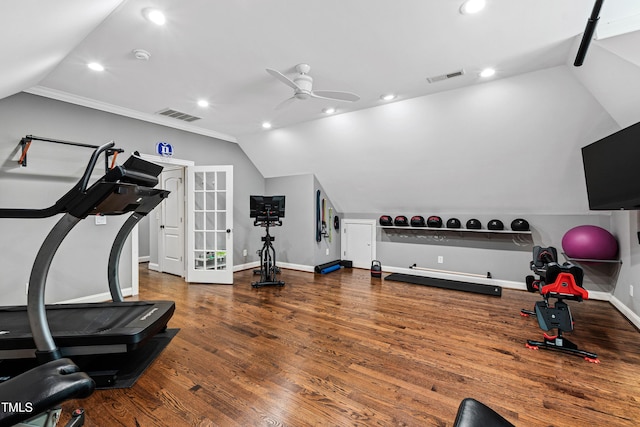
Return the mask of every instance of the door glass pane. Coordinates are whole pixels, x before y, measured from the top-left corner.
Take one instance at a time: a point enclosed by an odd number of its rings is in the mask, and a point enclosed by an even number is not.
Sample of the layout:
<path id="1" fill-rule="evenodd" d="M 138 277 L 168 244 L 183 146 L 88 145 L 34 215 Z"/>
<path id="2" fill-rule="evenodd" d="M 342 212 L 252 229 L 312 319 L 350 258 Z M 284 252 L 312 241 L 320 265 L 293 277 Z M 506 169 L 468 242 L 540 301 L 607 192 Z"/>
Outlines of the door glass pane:
<path id="1" fill-rule="evenodd" d="M 217 226 L 216 230 L 225 230 L 225 232 L 227 227 L 226 224 L 226 213 L 224 212 L 219 212 L 215 215 L 217 216 Z"/>
<path id="2" fill-rule="evenodd" d="M 206 203 L 206 210 L 211 211 L 216 209 L 216 203 L 215 205 L 216 197 L 216 192 L 212 191 L 208 191 L 205 193 Z"/>
<path id="3" fill-rule="evenodd" d="M 204 213 L 202 212 L 194 212 L 194 230 L 204 230 Z"/>
<path id="4" fill-rule="evenodd" d="M 216 173 L 214 172 L 210 172 L 206 173 L 206 184 L 205 189 L 208 191 L 215 191 L 216 189 L 216 183 L 215 179 L 216 177 Z"/>
<path id="5" fill-rule="evenodd" d="M 203 183 L 204 181 L 204 173 L 202 172 L 195 172 L 194 181 L 194 187 L 196 191 L 199 191 L 204 189 Z"/>
<path id="6" fill-rule="evenodd" d="M 217 210 L 222 211 L 226 210 L 226 192 L 222 191 L 220 191 L 216 193 L 217 199 Z"/>
<path id="7" fill-rule="evenodd" d="M 215 212 L 207 212 L 206 215 L 206 230 L 210 231 L 215 230 L 216 230 L 216 226 L 215 222 L 216 216 Z"/>
<path id="8" fill-rule="evenodd" d="M 202 210 L 205 208 L 204 199 L 204 194 L 201 190 L 200 192 L 195 192 L 194 195 L 194 209 L 197 210 Z"/>
<path id="9" fill-rule="evenodd" d="M 226 172 L 217 172 L 218 186 L 218 190 L 222 190 L 226 189 L 227 185 L 226 184 Z"/>

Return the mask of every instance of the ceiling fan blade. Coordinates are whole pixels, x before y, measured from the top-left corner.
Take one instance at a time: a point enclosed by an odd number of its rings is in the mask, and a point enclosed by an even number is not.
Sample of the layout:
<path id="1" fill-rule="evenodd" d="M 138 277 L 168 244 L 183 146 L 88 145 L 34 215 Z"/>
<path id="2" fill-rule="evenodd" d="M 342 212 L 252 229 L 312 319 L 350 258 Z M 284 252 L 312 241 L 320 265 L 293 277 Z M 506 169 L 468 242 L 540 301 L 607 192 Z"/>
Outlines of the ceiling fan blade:
<path id="1" fill-rule="evenodd" d="M 315 98 L 319 98 L 335 100 L 351 102 L 359 101 L 360 97 L 359 96 L 350 92 L 321 90 L 319 91 L 315 91 L 311 92 L 311 96 Z"/>
<path id="2" fill-rule="evenodd" d="M 295 96 L 292 97 L 287 99 L 282 102 L 275 107 L 275 110 L 278 110 L 283 109 L 293 102 L 296 98 Z"/>
<path id="3" fill-rule="evenodd" d="M 279 71 L 267 68 L 266 71 L 271 75 L 285 84 L 289 86 L 294 89 L 299 90 L 300 88 L 297 84 L 287 77 L 281 73 Z"/>

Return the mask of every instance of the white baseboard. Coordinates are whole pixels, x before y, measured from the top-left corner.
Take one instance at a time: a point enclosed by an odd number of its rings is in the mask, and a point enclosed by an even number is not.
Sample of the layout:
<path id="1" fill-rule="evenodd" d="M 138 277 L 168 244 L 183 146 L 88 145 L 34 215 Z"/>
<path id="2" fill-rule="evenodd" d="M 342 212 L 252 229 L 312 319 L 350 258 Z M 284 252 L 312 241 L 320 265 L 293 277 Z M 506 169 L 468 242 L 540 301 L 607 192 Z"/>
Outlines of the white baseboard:
<path id="1" fill-rule="evenodd" d="M 612 305 L 631 322 L 635 325 L 636 328 L 640 329 L 640 317 L 636 314 L 619 300 L 615 296 L 611 295 L 609 300 Z"/>
<path id="2" fill-rule="evenodd" d="M 160 269 L 159 264 L 155 263 L 149 262 L 148 269 L 155 271 L 160 272 Z"/>
<path id="3" fill-rule="evenodd" d="M 150 260 L 150 256 L 139 256 L 138 259 L 138 263 L 142 263 L 149 262 Z"/>
<path id="4" fill-rule="evenodd" d="M 278 262 L 277 265 L 282 268 L 295 270 L 307 272 L 314 272 L 314 267 L 312 266 L 303 265 L 290 263 L 282 262 Z"/>
<path id="5" fill-rule="evenodd" d="M 277 266 L 281 268 L 289 269 L 307 272 L 314 272 L 314 267 L 305 265 L 295 264 L 283 262 L 277 262 Z M 255 261 L 249 263 L 234 265 L 233 270 L 235 272 L 251 269 L 255 269 L 260 267 L 260 261 Z"/>
<path id="6" fill-rule="evenodd" d="M 258 268 L 260 264 L 257 260 L 253 262 L 242 264 L 237 264 L 233 266 L 233 272 L 237 272 L 250 269 Z"/>
<path id="7" fill-rule="evenodd" d="M 89 303 L 112 301 L 111 295 L 108 291 L 103 293 L 97 294 L 68 300 L 64 301 L 58 302 L 58 304 L 66 304 Z M 121 290 L 123 297 L 132 296 L 132 288 L 130 287 Z"/>

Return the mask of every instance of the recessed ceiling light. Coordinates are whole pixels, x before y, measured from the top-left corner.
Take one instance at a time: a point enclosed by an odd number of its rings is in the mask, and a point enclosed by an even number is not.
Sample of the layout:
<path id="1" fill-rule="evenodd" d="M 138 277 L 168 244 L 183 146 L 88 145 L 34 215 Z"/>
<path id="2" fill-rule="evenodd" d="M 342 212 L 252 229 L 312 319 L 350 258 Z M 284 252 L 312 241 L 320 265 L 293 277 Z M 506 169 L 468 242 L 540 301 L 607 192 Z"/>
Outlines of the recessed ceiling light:
<path id="1" fill-rule="evenodd" d="M 479 73 L 480 77 L 485 78 L 492 77 L 496 73 L 495 69 L 491 68 L 487 68 L 483 70 Z"/>
<path id="2" fill-rule="evenodd" d="M 322 110 L 323 113 L 328 114 L 332 114 L 336 112 L 336 109 L 333 107 L 327 107 Z"/>
<path id="3" fill-rule="evenodd" d="M 164 25 L 166 22 L 166 18 L 163 12 L 157 9 L 150 8 L 146 8 L 142 10 L 143 16 L 148 20 L 153 23 L 157 25 Z"/>
<path id="4" fill-rule="evenodd" d="M 486 5 L 486 0 L 467 0 L 461 5 L 460 9 L 460 13 L 465 14 L 472 14 L 477 13 L 483 9 Z"/>
<path id="5" fill-rule="evenodd" d="M 389 101 L 395 99 L 396 95 L 394 94 L 385 94 L 380 97 L 383 101 Z"/>
<path id="6" fill-rule="evenodd" d="M 94 71 L 104 71 L 104 67 L 100 64 L 96 62 L 92 62 L 87 64 L 88 68 Z"/>
<path id="7" fill-rule="evenodd" d="M 265 129 L 269 129 L 273 126 L 272 125 L 270 122 L 263 122 L 262 125 L 263 128 Z"/>
<path id="8" fill-rule="evenodd" d="M 205 108 L 209 106 L 209 102 L 206 100 L 202 99 L 197 101 L 197 105 L 200 107 Z"/>

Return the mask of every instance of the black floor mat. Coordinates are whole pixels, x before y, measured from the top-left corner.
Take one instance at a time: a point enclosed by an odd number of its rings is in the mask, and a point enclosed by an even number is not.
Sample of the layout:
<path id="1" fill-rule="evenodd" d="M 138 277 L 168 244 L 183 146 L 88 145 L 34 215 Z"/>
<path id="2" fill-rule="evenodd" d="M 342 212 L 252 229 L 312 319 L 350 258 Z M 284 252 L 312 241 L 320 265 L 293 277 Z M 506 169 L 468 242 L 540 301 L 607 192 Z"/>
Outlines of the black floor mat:
<path id="1" fill-rule="evenodd" d="M 157 334 L 138 349 L 129 353 L 109 354 L 85 356 L 73 356 L 69 357 L 82 371 L 87 373 L 95 380 L 97 389 L 108 389 L 129 388 L 133 386 L 138 379 L 155 360 L 177 334 L 180 329 L 168 329 Z M 0 380 L 16 376 L 35 366 L 35 359 L 27 359 L 25 360 L 5 360 L 0 363 Z"/>
<path id="2" fill-rule="evenodd" d="M 500 286 L 479 284 L 428 277 L 397 273 L 393 273 L 385 277 L 385 280 L 395 281 L 448 289 L 469 292 L 495 296 L 501 297 L 502 289 Z"/>

